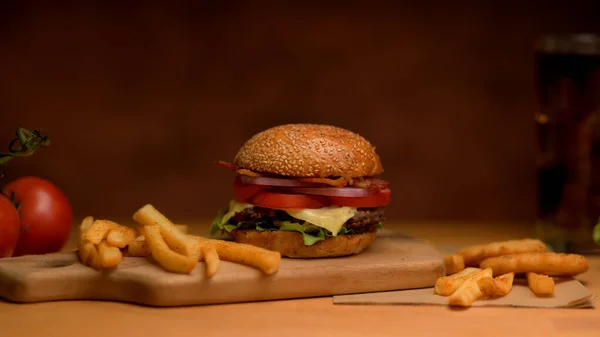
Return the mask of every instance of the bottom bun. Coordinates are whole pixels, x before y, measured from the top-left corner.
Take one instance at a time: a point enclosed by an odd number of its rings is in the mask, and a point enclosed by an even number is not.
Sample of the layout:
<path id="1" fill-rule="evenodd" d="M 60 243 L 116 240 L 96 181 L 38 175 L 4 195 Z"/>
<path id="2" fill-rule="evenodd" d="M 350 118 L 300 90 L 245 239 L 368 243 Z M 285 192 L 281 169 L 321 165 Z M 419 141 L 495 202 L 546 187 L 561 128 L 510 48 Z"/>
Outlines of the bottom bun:
<path id="1" fill-rule="evenodd" d="M 310 246 L 305 245 L 301 233 L 289 231 L 264 231 L 237 229 L 230 233 L 236 242 L 241 243 L 249 244 L 274 251 L 280 252 L 282 256 L 290 258 L 316 258 L 337 257 L 358 254 L 364 251 L 369 245 L 375 241 L 377 232 L 375 231 L 359 234 L 341 235 L 322 240 Z"/>

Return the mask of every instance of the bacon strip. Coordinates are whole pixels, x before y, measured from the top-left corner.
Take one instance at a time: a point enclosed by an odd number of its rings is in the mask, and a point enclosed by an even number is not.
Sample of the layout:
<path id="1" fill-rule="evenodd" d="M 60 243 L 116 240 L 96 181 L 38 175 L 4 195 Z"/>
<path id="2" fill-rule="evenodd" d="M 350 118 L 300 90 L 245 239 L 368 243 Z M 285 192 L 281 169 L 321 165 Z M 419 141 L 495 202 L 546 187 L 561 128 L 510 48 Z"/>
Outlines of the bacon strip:
<path id="1" fill-rule="evenodd" d="M 335 187 L 354 186 L 354 187 L 370 189 L 372 188 L 383 189 L 389 187 L 390 183 L 381 179 L 373 178 L 361 178 L 355 179 L 348 177 L 341 177 L 336 179 L 326 178 L 294 178 L 299 181 L 309 183 L 317 183 L 329 185 Z M 225 161 L 220 160 L 215 162 L 216 165 L 223 168 L 234 171 L 239 174 L 254 177 L 279 177 L 276 175 L 271 175 L 258 173 L 247 169 L 240 169 L 233 164 Z M 289 177 L 281 177 L 285 179 Z M 295 179 L 290 177 L 288 178 Z"/>
<path id="2" fill-rule="evenodd" d="M 252 177 L 259 177 L 264 176 L 260 174 L 250 170 L 246 169 L 239 169 L 236 171 L 238 174 L 245 175 Z"/>
<path id="3" fill-rule="evenodd" d="M 233 164 L 222 160 L 219 160 L 214 162 L 215 165 L 220 167 L 226 169 L 234 171 L 238 168 Z"/>
<path id="4" fill-rule="evenodd" d="M 298 178 L 297 180 L 302 181 L 300 182 L 315 183 L 320 183 L 329 185 L 335 187 L 342 187 L 347 185 L 352 179 L 353 178 L 348 178 L 343 177 L 335 179 L 323 178 Z"/>

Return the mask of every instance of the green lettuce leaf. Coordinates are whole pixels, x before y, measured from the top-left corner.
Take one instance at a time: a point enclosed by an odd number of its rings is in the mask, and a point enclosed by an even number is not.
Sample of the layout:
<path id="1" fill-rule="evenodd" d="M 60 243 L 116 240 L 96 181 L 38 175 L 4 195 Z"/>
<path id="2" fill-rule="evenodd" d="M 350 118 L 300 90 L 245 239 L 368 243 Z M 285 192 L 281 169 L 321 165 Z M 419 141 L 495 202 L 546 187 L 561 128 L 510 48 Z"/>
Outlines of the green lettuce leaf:
<path id="1" fill-rule="evenodd" d="M 352 230 L 348 230 L 347 228 L 343 227 L 342 227 L 339 232 L 338 235 L 345 235 L 350 234 L 354 234 L 356 233 Z"/>
<path id="2" fill-rule="evenodd" d="M 223 230 L 224 228 L 221 224 L 223 217 L 224 216 L 226 212 L 225 211 L 221 209 L 213 220 L 211 225 L 210 234 L 212 236 L 220 230 Z"/>
<path id="3" fill-rule="evenodd" d="M 263 227 L 262 228 L 261 223 L 257 223 L 255 229 L 259 231 L 271 230 L 270 229 L 270 228 Z"/>
<path id="4" fill-rule="evenodd" d="M 376 226 L 377 229 L 382 229 L 383 227 L 383 222 L 379 222 Z"/>
<path id="5" fill-rule="evenodd" d="M 239 226 L 238 225 L 226 223 L 226 224 L 223 225 L 223 227 L 227 232 L 231 232 L 233 230 L 237 229 Z"/>
<path id="6" fill-rule="evenodd" d="M 304 245 L 311 246 L 317 242 L 325 239 L 325 233 L 323 229 L 319 228 L 318 232 L 315 233 L 311 232 L 307 232 L 306 230 L 308 226 L 302 224 L 289 222 L 285 221 L 284 223 L 283 221 L 279 230 L 286 231 L 295 231 L 299 232 L 303 235 Z"/>

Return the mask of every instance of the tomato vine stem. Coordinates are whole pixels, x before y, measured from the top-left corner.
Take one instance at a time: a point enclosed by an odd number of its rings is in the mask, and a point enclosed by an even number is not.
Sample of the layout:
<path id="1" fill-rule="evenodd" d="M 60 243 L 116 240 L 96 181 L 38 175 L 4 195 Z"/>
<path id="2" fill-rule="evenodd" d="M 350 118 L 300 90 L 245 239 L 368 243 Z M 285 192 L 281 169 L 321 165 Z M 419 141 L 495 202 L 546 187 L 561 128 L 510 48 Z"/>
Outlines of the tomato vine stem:
<path id="1" fill-rule="evenodd" d="M 23 127 L 16 129 L 16 137 L 10 142 L 7 153 L 0 153 L 0 167 L 16 157 L 26 157 L 32 155 L 39 147 L 47 147 L 51 144 L 48 135 L 42 133 L 41 130 L 35 130 L 31 131 Z"/>
<path id="2" fill-rule="evenodd" d="M 4 176 L 2 169 L 4 164 L 16 157 L 27 157 L 33 154 L 39 147 L 47 147 L 50 145 L 50 141 L 47 135 L 42 133 L 41 130 L 35 130 L 31 131 L 21 127 L 16 130 L 15 137 L 9 144 L 7 153 L 0 153 L 0 180 Z M 20 204 L 12 191 L 7 191 L 5 188 L 0 193 L 8 197 L 18 211 L 20 208 Z"/>

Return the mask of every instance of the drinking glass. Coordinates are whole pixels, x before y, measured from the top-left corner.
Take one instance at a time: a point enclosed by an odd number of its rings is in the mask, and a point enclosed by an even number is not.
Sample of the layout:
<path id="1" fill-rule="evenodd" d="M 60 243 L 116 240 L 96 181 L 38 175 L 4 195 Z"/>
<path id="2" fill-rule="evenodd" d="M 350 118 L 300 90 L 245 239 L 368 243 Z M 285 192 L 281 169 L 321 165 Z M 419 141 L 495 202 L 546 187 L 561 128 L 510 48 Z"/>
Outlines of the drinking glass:
<path id="1" fill-rule="evenodd" d="M 593 239 L 593 229 L 600 217 L 600 123 L 599 116 L 600 68 L 600 37 L 592 34 L 543 35 L 536 43 L 535 51 L 538 109 L 535 116 L 538 140 L 538 150 L 536 160 L 538 180 L 537 201 L 537 236 L 553 247 L 555 251 L 587 254 L 600 253 L 600 244 L 596 244 Z"/>

